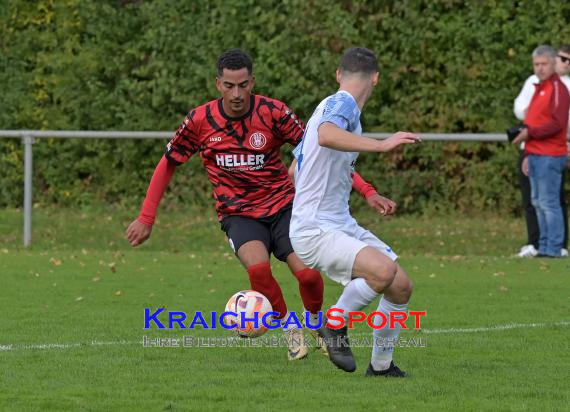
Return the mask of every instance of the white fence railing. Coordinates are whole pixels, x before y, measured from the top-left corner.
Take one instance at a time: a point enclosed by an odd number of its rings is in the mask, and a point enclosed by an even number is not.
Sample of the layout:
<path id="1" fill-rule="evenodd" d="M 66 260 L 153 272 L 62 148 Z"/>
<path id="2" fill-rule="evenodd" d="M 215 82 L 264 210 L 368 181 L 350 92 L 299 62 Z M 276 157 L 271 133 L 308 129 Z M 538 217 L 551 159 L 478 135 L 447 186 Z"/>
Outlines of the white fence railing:
<path id="1" fill-rule="evenodd" d="M 62 131 L 28 130 L 0 130 L 0 138 L 20 138 L 24 147 L 24 201 L 23 203 L 24 215 L 23 243 L 25 247 L 31 246 L 32 232 L 32 186 L 33 154 L 32 147 L 38 138 L 59 138 L 68 139 L 72 138 L 93 139 L 170 139 L 173 135 L 172 131 L 167 132 L 151 131 L 147 132 L 123 131 Z M 507 139 L 505 134 L 446 134 L 428 133 L 419 135 L 423 141 L 472 141 L 495 142 L 505 142 Z M 364 136 L 380 139 L 384 139 L 391 135 L 390 133 L 365 133 Z"/>

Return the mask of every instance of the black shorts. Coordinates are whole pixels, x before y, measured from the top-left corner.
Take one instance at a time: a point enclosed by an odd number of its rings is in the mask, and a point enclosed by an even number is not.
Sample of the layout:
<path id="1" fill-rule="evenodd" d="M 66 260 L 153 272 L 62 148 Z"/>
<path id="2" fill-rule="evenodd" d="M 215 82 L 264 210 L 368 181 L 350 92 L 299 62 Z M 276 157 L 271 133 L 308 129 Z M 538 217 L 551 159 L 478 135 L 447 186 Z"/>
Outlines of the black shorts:
<path id="1" fill-rule="evenodd" d="M 292 203 L 283 208 L 276 214 L 272 216 L 263 218 L 253 218 L 241 216 L 229 216 L 222 219 L 221 224 L 221 228 L 228 236 L 230 245 L 236 254 L 241 246 L 247 242 L 254 240 L 262 241 L 267 249 L 269 254 L 273 253 L 276 258 L 281 261 L 286 262 L 287 256 L 294 252 L 289 237 L 289 230 L 292 207 Z"/>

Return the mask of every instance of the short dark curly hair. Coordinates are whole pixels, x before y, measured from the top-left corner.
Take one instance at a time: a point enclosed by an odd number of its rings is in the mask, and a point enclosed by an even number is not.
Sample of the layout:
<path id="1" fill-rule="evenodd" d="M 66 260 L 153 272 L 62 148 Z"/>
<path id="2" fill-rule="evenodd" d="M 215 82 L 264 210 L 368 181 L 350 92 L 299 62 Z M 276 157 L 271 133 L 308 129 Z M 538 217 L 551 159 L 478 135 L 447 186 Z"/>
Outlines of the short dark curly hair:
<path id="1" fill-rule="evenodd" d="M 238 70 L 243 68 L 247 68 L 249 74 L 251 75 L 253 70 L 253 63 L 251 57 L 244 51 L 240 49 L 235 48 L 227 50 L 218 58 L 217 65 L 218 76 L 222 76 L 224 69 L 234 70 Z"/>
<path id="2" fill-rule="evenodd" d="M 339 68 L 341 72 L 359 73 L 372 74 L 378 72 L 379 70 L 378 62 L 374 52 L 369 49 L 362 47 L 354 47 L 345 51 L 341 58 Z"/>

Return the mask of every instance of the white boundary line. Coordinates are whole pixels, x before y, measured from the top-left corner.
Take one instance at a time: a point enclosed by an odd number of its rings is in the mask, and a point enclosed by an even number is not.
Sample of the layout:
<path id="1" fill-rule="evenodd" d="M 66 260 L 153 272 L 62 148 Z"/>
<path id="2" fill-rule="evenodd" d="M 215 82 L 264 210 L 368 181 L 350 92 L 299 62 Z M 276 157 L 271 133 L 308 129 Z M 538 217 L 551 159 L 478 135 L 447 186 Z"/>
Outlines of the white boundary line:
<path id="1" fill-rule="evenodd" d="M 472 333 L 487 332 L 502 331 L 514 329 L 535 328 L 566 326 L 570 326 L 570 321 L 558 321 L 560 322 L 542 323 L 532 323 L 528 324 L 518 323 L 491 326 L 487 327 L 465 328 L 430 329 L 422 329 L 417 333 L 424 334 L 457 334 Z M 361 332 L 353 334 L 355 336 L 360 336 L 369 335 Z M 350 332 L 348 336 L 352 336 Z"/>
<path id="2" fill-rule="evenodd" d="M 23 350 L 40 350 L 63 349 L 69 349 L 87 347 L 108 346 L 129 345 L 142 344 L 142 340 L 140 341 L 113 341 L 105 342 L 95 341 L 80 343 L 57 343 L 35 344 L 0 344 L 0 352 Z"/>
<path id="3" fill-rule="evenodd" d="M 142 340 L 136 341 L 126 341 L 93 341 L 81 343 L 57 343 L 35 344 L 0 344 L 0 352 L 31 350 L 46 350 L 59 349 L 63 350 L 67 349 L 93 347 L 128 345 L 143 345 Z M 515 329 L 555 327 L 563 327 L 570 326 L 570 321 L 558 321 L 560 322 L 542 323 L 531 323 L 527 324 L 519 323 L 515 323 L 485 327 L 467 328 L 428 329 L 421 329 L 419 333 L 424 334 L 455 334 L 474 333 L 504 331 Z M 368 336 L 370 333 L 357 332 L 348 335 L 350 336 Z"/>

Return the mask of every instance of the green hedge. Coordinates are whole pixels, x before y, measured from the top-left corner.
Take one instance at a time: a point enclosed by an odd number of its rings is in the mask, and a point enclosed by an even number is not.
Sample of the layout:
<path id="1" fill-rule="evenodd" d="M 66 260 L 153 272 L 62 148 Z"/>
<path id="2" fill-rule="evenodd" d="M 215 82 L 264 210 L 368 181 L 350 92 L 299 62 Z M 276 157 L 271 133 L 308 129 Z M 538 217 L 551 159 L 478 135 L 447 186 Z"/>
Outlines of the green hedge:
<path id="1" fill-rule="evenodd" d="M 5 0 L 0 10 L 0 129 L 115 130 L 174 130 L 189 108 L 218 96 L 214 82 L 216 57 L 227 47 L 242 47 L 254 55 L 257 80 L 256 92 L 282 99 L 306 119 L 319 101 L 336 89 L 334 70 L 341 51 L 353 45 L 365 45 L 377 51 L 382 67 L 381 81 L 364 112 L 363 125 L 369 131 L 411 130 L 421 132 L 497 132 L 515 123 L 511 103 L 532 69 L 529 54 L 540 43 L 560 44 L 570 39 L 570 3 L 553 0 L 535 2 L 435 0 L 431 1 L 231 0 L 161 1 Z M 515 170 L 517 151 L 502 144 L 434 143 L 388 155 L 364 155 L 358 169 L 399 202 L 408 213 L 433 209 L 518 210 Z M 74 204 L 140 201 L 165 141 L 124 141 L 42 140 L 34 147 L 36 202 Z M 20 142 L 0 140 L 0 207 L 21 205 L 22 149 Z M 168 198 L 185 203 L 210 204 L 210 189 L 197 160 L 178 174 Z"/>

